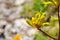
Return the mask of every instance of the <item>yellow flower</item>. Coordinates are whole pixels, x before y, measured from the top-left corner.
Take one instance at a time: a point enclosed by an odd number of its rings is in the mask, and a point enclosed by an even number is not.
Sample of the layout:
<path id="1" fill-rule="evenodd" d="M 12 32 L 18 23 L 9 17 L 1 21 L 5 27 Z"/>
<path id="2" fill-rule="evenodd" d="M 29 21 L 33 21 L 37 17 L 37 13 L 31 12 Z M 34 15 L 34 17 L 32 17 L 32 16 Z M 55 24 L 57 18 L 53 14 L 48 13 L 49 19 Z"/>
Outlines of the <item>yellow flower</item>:
<path id="1" fill-rule="evenodd" d="M 35 21 L 35 19 L 36 18 L 32 17 L 32 21 Z"/>
<path id="2" fill-rule="evenodd" d="M 44 22 L 44 18 L 47 16 L 45 15 L 47 14 L 43 13 L 40 18 L 40 22 L 41 21 L 43 20 Z"/>
<path id="3" fill-rule="evenodd" d="M 54 0 L 51 0 L 55 3 L 56 6 L 57 4 L 58 3 Z"/>
<path id="4" fill-rule="evenodd" d="M 48 4 L 50 4 L 54 6 L 56 4 L 54 4 L 50 1 L 46 2 L 44 2 L 42 3 L 46 5 L 44 6 L 48 6 Z"/>
<path id="5" fill-rule="evenodd" d="M 46 15 L 45 13 L 41 14 L 39 13 L 40 12 L 36 13 L 35 17 L 32 17 L 32 22 L 34 25 L 38 24 L 36 25 L 41 25 L 44 21 L 44 19 Z"/>
<path id="6" fill-rule="evenodd" d="M 19 34 L 18 34 L 12 39 L 15 40 L 20 40 L 21 39 L 21 35 Z"/>
<path id="7" fill-rule="evenodd" d="M 52 17 L 54 21 L 58 21 L 58 18 L 54 17 Z"/>
<path id="8" fill-rule="evenodd" d="M 35 16 L 35 18 L 37 18 L 41 16 L 41 15 L 38 11 Z"/>
<path id="9" fill-rule="evenodd" d="M 47 22 L 46 22 L 42 24 L 43 26 L 48 25 L 50 24 Z"/>

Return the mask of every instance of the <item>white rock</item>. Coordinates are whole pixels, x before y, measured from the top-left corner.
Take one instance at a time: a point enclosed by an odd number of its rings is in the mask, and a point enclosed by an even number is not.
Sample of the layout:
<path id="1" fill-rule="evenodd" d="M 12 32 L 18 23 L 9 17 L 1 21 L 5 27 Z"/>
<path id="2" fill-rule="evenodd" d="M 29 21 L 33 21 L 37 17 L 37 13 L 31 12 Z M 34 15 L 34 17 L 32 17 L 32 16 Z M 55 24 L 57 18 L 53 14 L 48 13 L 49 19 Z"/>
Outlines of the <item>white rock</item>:
<path id="1" fill-rule="evenodd" d="M 18 19 L 14 21 L 15 25 L 15 26 L 20 27 L 20 29 L 26 30 L 25 29 L 27 30 L 30 26 L 31 25 L 28 25 L 25 19 Z"/>
<path id="2" fill-rule="evenodd" d="M 19 29 L 19 33 L 22 35 L 25 35 L 26 34 L 26 30 L 27 32 L 31 27 L 27 24 L 25 19 L 16 19 L 14 22 L 15 25 L 13 25 Z"/>
<path id="3" fill-rule="evenodd" d="M 4 33 L 4 31 L 1 27 L 0 30 L 0 34 Z"/>
<path id="4" fill-rule="evenodd" d="M 7 24 L 6 20 L 0 20 L 0 27 L 4 27 L 2 26 Z"/>
<path id="5" fill-rule="evenodd" d="M 14 0 L 5 0 L 5 3 L 14 3 L 16 1 Z"/>
<path id="6" fill-rule="evenodd" d="M 37 29 L 31 28 L 33 29 L 28 30 L 27 33 L 28 36 L 34 36 L 35 32 L 36 34 Z"/>
<path id="7" fill-rule="evenodd" d="M 17 27 L 12 26 L 12 24 L 8 23 L 6 26 L 5 30 L 5 34 L 4 32 L 6 39 L 12 40 L 11 39 L 20 31 L 18 31 Z"/>
<path id="8" fill-rule="evenodd" d="M 5 18 L 3 14 L 0 14 L 0 19 L 4 19 Z"/>
<path id="9" fill-rule="evenodd" d="M 12 29 L 10 29 L 12 26 L 13 25 L 8 23 L 6 26 L 4 36 L 5 34 L 5 36 L 7 40 L 11 40 L 12 38 L 10 35 L 10 30 Z"/>
<path id="10" fill-rule="evenodd" d="M 21 26 L 22 22 L 26 20 L 23 19 L 18 19 L 14 21 L 16 27 L 17 26 Z"/>
<path id="11" fill-rule="evenodd" d="M 23 34 L 24 34 L 27 29 L 26 24 L 25 26 L 23 21 L 25 20 L 21 19 L 23 20 L 20 19 L 18 19 L 14 21 L 15 26 L 18 28 L 20 33 Z"/>
<path id="12" fill-rule="evenodd" d="M 3 11 L 3 15 L 5 16 L 9 16 L 11 14 L 11 10 L 5 9 Z"/>
<path id="13" fill-rule="evenodd" d="M 0 12 L 1 12 L 5 9 L 6 5 L 4 3 L 0 3 Z"/>
<path id="14" fill-rule="evenodd" d="M 24 3 L 26 1 L 24 0 L 16 0 L 15 3 L 15 5 L 20 5 Z"/>
<path id="15" fill-rule="evenodd" d="M 5 0 L 0 0 L 0 2 L 3 2 L 4 4 Z"/>

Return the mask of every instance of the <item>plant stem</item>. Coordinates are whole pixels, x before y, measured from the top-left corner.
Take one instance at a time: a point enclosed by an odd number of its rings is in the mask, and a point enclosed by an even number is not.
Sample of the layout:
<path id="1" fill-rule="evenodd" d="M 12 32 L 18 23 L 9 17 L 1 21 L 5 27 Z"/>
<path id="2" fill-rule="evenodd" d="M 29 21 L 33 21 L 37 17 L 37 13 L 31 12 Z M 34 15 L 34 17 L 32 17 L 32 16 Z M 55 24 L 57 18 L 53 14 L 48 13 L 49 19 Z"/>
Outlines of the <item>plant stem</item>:
<path id="1" fill-rule="evenodd" d="M 37 25 L 36 24 L 37 29 L 50 38 L 54 39 L 52 40 L 56 40 L 58 39 L 54 38 L 46 33 L 38 27 L 41 27 Z"/>
<path id="2" fill-rule="evenodd" d="M 59 9 L 59 1 L 58 4 L 58 14 L 59 26 L 59 33 L 58 40 L 60 40 L 60 20 Z"/>

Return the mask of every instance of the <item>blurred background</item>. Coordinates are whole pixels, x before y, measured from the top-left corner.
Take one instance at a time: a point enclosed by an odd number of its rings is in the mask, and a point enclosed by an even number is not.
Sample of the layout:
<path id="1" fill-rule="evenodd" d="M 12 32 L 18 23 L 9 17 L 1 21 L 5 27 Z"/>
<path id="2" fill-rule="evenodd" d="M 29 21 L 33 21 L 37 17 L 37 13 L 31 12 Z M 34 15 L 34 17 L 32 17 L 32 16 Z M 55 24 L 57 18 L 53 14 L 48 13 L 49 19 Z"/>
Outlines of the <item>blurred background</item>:
<path id="1" fill-rule="evenodd" d="M 58 3 L 60 3 L 60 1 L 57 0 L 0 0 L 0 40 L 54 40 L 54 37 L 55 39 L 58 39 L 58 33 L 59 33 L 59 23 L 58 23 L 59 21 L 58 21 Z M 45 19 L 45 22 L 48 22 L 49 23 L 48 26 L 47 25 L 44 25 L 42 26 L 39 24 L 41 27 L 40 27 L 43 31 L 46 32 L 47 34 L 50 35 L 52 38 L 51 38 L 45 35 L 43 32 L 40 31 L 37 28 L 35 28 L 28 23 L 28 24 L 26 19 L 29 19 L 30 21 L 32 20 L 32 17 L 35 17 L 36 16 L 36 14 L 40 14 L 38 15 L 39 17 L 37 17 L 37 19 L 35 19 L 35 22 L 36 22 L 36 20 L 38 20 L 38 18 L 41 18 L 41 16 L 39 16 L 39 15 L 43 15 L 45 13 L 46 14 L 46 17 L 43 18 L 42 21 L 38 21 L 38 23 L 35 24 L 38 24 L 40 22 L 41 23 L 43 21 L 44 22 L 44 20 L 43 19 Z M 59 14 L 60 14 L 60 11 L 59 11 Z M 30 22 L 32 24 L 33 22 Z M 60 9 L 60 6 L 59 9 Z M 47 24 L 45 23 L 45 24 Z M 60 5 L 60 4 L 59 4 Z M 43 17 L 43 16 L 42 16 Z M 33 25 L 34 25 L 34 24 Z"/>

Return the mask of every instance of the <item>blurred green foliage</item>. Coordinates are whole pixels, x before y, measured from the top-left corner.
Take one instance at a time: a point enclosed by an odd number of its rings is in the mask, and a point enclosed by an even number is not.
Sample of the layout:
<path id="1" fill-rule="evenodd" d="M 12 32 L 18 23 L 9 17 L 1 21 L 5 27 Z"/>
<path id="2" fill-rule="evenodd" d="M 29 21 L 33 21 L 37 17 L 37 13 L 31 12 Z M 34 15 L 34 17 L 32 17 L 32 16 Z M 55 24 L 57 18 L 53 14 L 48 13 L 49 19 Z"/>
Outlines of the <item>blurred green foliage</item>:
<path id="1" fill-rule="evenodd" d="M 41 33 L 42 32 L 37 32 L 35 36 L 35 39 L 33 40 L 49 40 L 49 38 Z"/>
<path id="2" fill-rule="evenodd" d="M 33 27 L 36 28 L 36 26 L 35 25 L 37 24 L 38 25 L 40 26 L 40 28 L 41 28 L 47 33 L 51 36 L 55 38 L 57 38 L 58 37 L 59 27 L 58 27 L 58 18 L 55 18 L 55 17 L 51 17 L 50 21 L 49 22 L 46 22 L 46 19 L 45 18 L 46 18 L 46 14 L 45 13 L 37 13 L 35 16 L 35 17 L 32 17 L 32 19 L 30 20 L 29 19 L 26 19 L 26 22 Z M 44 36 L 42 34 L 40 34 L 40 37 L 39 36 L 36 36 L 37 38 L 36 40 L 41 39 L 43 40 L 42 37 Z M 47 26 L 49 26 L 47 27 Z M 50 27 L 48 28 L 48 27 Z M 54 31 L 54 32 L 53 32 Z M 46 38 L 46 37 L 45 37 Z M 47 40 L 47 39 L 46 39 Z"/>
<path id="3" fill-rule="evenodd" d="M 39 11 L 44 12 L 46 8 L 42 2 L 42 0 L 34 0 L 34 9 L 35 11 Z"/>
<path id="4" fill-rule="evenodd" d="M 44 31 L 47 33 L 51 36 L 55 38 L 57 38 L 58 37 L 59 27 L 58 27 L 58 18 L 57 18 L 57 15 L 55 14 L 57 12 L 57 5 L 58 5 L 58 3 L 57 0 L 34 0 L 34 2 L 33 2 L 33 7 L 30 12 L 31 13 L 31 16 L 33 14 L 33 15 L 36 15 L 32 17 L 32 19 L 30 20 L 29 19 L 26 19 L 26 21 L 29 25 L 31 25 L 32 27 L 36 28 L 36 24 L 39 25 L 41 29 L 43 29 L 43 31 Z M 43 35 L 43 33 L 40 32 L 35 35 L 35 39 L 34 40 L 52 40 L 46 36 L 47 36 Z M 46 21 L 50 15 L 50 18 L 48 22 Z M 30 10 L 27 6 L 28 10 Z M 29 7 L 31 7 L 30 5 Z M 54 16 L 54 15 L 56 15 Z M 29 12 L 28 12 L 29 13 Z M 54 14 L 54 15 L 53 15 Z"/>
<path id="5" fill-rule="evenodd" d="M 49 13 L 52 14 L 56 13 L 57 0 L 34 0 L 31 2 L 27 2 L 24 4 L 24 8 L 22 14 L 21 12 L 21 16 L 27 17 L 31 17 L 35 15 L 37 11 L 38 12 L 48 12 L 49 15 Z"/>

